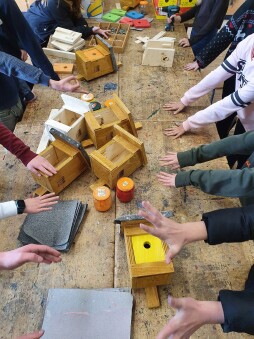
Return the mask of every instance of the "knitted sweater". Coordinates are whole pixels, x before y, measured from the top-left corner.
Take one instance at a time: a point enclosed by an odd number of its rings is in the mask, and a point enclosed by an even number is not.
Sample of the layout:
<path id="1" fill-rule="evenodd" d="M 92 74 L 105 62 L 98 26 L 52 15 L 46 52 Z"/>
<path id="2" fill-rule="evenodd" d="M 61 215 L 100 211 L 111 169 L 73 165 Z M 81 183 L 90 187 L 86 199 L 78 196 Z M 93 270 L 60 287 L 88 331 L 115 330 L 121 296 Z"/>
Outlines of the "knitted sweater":
<path id="1" fill-rule="evenodd" d="M 219 29 L 221 26 L 227 10 L 229 4 L 229 0 L 205 0 L 199 5 L 193 7 L 186 12 L 180 15 L 181 19 L 181 22 L 184 22 L 193 18 L 194 18 L 193 28 L 196 32 L 195 36 L 192 36 L 189 41 L 191 46 L 202 39 L 213 30 L 216 28 Z"/>
<path id="2" fill-rule="evenodd" d="M 252 60 L 252 51 L 254 44 L 254 33 L 238 44 L 238 45 L 234 52 L 216 69 L 209 74 L 195 86 L 188 90 L 181 99 L 181 101 L 185 106 L 189 105 L 200 97 L 206 94 L 216 87 L 218 84 L 236 74 L 236 79 L 235 92 L 210 106 L 205 109 L 198 112 L 183 122 L 183 127 L 185 131 L 203 126 L 210 123 L 222 120 L 236 111 L 238 116 L 246 131 L 253 130 L 254 126 L 254 64 Z"/>
<path id="3" fill-rule="evenodd" d="M 198 55 L 196 55 L 196 59 L 198 63 L 200 68 L 204 68 L 208 65 L 214 60 L 230 45 L 225 58 L 227 58 L 235 49 L 238 43 L 254 32 L 254 4 L 253 0 L 246 0 L 239 8 L 230 19 L 217 34 L 212 41 L 208 43 Z"/>

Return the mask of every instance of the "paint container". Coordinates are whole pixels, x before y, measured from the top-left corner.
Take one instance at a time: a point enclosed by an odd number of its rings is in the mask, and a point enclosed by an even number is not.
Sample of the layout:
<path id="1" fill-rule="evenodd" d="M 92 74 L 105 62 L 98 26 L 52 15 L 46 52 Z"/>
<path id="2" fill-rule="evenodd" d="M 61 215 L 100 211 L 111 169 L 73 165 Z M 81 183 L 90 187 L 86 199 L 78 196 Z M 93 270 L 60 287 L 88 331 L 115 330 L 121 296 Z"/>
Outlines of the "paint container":
<path id="1" fill-rule="evenodd" d="M 139 12 L 144 15 L 147 15 L 148 11 L 148 1 L 140 1 L 139 6 Z"/>
<path id="2" fill-rule="evenodd" d="M 94 99 L 94 95 L 91 93 L 87 93 L 89 94 L 85 94 L 81 95 L 81 100 L 83 101 L 90 102 Z"/>
<path id="3" fill-rule="evenodd" d="M 110 209 L 112 204 L 111 193 L 109 188 L 105 186 L 100 186 L 102 187 L 98 187 L 93 191 L 94 205 L 95 209 L 98 211 L 106 211 Z"/>
<path id="4" fill-rule="evenodd" d="M 134 188 L 135 188 L 133 180 L 127 177 L 121 177 L 117 182 L 116 190 L 116 194 L 119 200 L 124 203 L 131 201 L 134 197 Z"/>

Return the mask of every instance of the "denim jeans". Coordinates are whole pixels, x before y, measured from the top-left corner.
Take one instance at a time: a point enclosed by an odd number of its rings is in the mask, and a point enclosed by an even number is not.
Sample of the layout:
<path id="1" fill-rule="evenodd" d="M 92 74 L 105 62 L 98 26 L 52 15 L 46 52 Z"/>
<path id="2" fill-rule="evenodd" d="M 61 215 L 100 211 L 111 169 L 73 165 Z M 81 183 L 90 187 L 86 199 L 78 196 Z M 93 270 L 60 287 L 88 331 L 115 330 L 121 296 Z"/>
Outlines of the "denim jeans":
<path id="1" fill-rule="evenodd" d="M 202 39 L 193 45 L 191 46 L 194 54 L 196 56 L 214 37 L 217 33 L 217 28 L 214 29 Z M 191 37 L 193 37 L 197 34 L 195 30 L 196 29 L 192 29 L 191 33 Z"/>

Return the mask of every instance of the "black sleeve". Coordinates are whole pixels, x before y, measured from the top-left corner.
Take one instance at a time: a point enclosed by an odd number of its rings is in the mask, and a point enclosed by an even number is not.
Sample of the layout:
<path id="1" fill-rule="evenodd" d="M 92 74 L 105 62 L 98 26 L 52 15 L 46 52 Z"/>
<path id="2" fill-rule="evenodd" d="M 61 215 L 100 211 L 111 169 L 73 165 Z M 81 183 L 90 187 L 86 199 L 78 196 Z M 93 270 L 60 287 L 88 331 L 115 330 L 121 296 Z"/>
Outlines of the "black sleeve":
<path id="1" fill-rule="evenodd" d="M 191 8 L 191 9 L 180 15 L 181 19 L 181 23 L 182 23 L 191 19 L 195 17 L 196 14 L 200 7 L 200 5 L 196 6 L 195 4 L 195 6 Z"/>
<path id="2" fill-rule="evenodd" d="M 238 332 L 242 332 L 254 335 L 254 291 L 247 290 L 241 291 L 220 290 L 218 298 L 221 302 L 224 314 L 224 324 L 222 324 L 222 328 L 225 333 L 232 332 L 230 331 Z"/>
<path id="3" fill-rule="evenodd" d="M 45 74 L 49 76 L 54 80 L 59 80 L 59 76 L 54 72 L 52 65 L 44 53 L 38 41 L 28 23 L 22 14 L 14 0 L 0 0 L 0 18 L 6 26 L 11 35 L 16 37 L 16 40 L 20 42 L 31 58 L 34 65 L 42 70 Z"/>
<path id="4" fill-rule="evenodd" d="M 227 10 L 229 2 L 229 0 L 218 0 L 216 4 L 215 3 L 214 8 L 210 16 L 208 21 L 203 25 L 201 30 L 195 35 L 191 37 L 189 41 L 191 46 L 193 45 L 202 39 L 208 34 L 215 28 L 219 28 L 220 27 Z"/>
<path id="5" fill-rule="evenodd" d="M 204 213 L 202 219 L 205 223 L 207 230 L 208 237 L 207 242 L 211 245 L 215 245 L 223 243 L 241 242 L 250 240 L 254 240 L 254 205 L 251 205 L 240 208 L 233 208 L 217 210 L 212 212 Z"/>

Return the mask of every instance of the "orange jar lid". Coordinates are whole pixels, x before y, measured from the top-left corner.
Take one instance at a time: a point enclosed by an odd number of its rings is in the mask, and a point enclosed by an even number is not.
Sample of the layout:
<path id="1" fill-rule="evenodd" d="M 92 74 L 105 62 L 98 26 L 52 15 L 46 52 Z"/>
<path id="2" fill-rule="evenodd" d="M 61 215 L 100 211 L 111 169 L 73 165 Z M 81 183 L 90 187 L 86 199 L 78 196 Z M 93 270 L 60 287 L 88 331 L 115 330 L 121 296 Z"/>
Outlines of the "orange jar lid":
<path id="1" fill-rule="evenodd" d="M 114 100 L 110 99 L 109 99 L 105 101 L 104 104 L 106 107 L 110 107 L 110 105 L 114 104 Z"/>
<path id="2" fill-rule="evenodd" d="M 94 199 L 99 200 L 97 201 L 102 201 L 107 199 L 109 198 L 111 193 L 109 188 L 105 186 L 100 186 L 102 187 L 96 187 L 98 188 L 94 189 L 93 194 Z"/>
<path id="3" fill-rule="evenodd" d="M 129 191 L 133 189 L 134 185 L 134 184 L 133 180 L 127 177 L 124 177 L 120 178 L 117 182 L 117 188 L 122 191 Z"/>
<path id="4" fill-rule="evenodd" d="M 148 5 L 148 1 L 140 1 L 140 5 Z"/>

